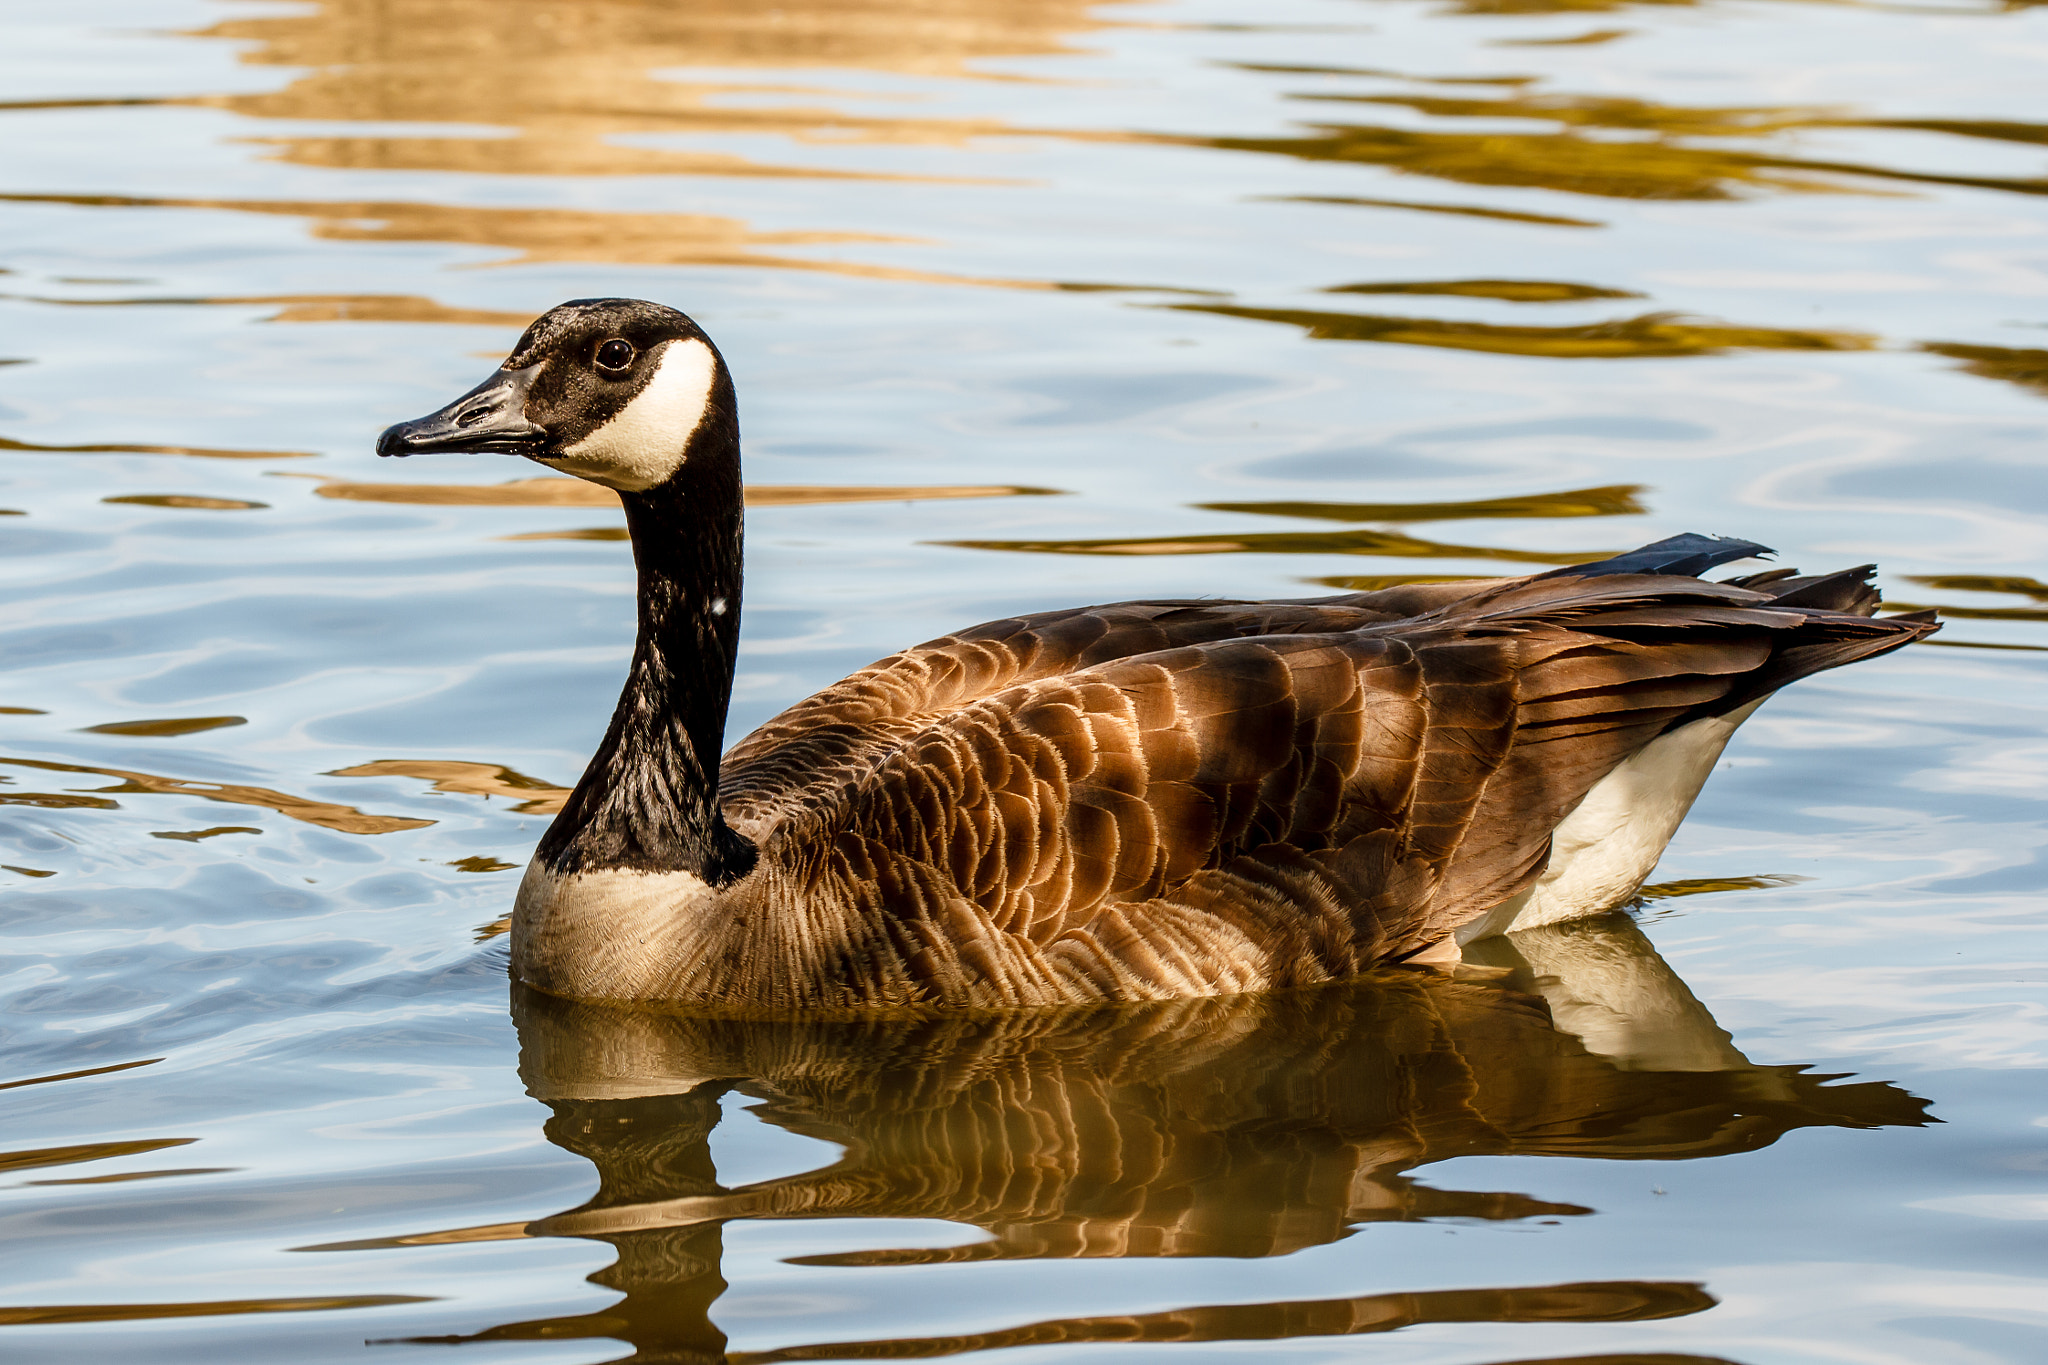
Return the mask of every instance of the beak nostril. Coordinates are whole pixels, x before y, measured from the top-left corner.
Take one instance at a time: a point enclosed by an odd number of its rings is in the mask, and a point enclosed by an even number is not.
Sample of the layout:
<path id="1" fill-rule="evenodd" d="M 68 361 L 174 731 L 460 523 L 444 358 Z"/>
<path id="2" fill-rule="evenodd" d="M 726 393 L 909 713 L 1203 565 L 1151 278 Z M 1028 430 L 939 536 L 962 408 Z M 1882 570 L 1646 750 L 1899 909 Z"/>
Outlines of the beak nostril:
<path id="1" fill-rule="evenodd" d="M 458 427 L 467 428 L 475 426 L 489 416 L 492 410 L 490 405 L 479 405 L 457 415 L 454 422 Z"/>

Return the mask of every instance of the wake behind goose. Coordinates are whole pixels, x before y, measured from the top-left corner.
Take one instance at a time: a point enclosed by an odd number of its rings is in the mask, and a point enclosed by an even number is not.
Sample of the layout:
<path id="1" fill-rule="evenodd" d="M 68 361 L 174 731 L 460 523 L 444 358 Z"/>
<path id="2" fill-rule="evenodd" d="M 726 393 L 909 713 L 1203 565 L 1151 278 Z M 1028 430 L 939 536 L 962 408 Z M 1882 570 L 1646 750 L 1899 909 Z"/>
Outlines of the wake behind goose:
<path id="1" fill-rule="evenodd" d="M 533 856 L 512 916 L 512 971 L 539 990 L 580 999 L 664 1001 L 740 1010 L 1027 1006 L 1231 994 L 1353 977 L 1381 963 L 1452 963 L 1474 938 L 1602 912 L 1635 894 L 1737 726 L 1781 685 L 1908 644 L 1938 628 L 1930 619 L 1875 619 L 1869 566 L 1806 579 L 1782 569 L 1709 584 L 1698 573 L 1766 550 L 1750 542 L 1682 535 L 1607 561 L 1532 576 L 1284 601 L 1143 601 L 1053 611 L 979 625 L 882 659 L 777 716 L 720 758 L 742 600 L 740 443 L 733 381 L 713 343 L 685 314 L 644 300 L 566 302 L 535 321 L 494 375 L 437 413 L 386 430 L 380 455 L 486 450 L 521 455 L 620 492 L 638 571 L 638 639 L 620 702 L 598 751 Z"/>

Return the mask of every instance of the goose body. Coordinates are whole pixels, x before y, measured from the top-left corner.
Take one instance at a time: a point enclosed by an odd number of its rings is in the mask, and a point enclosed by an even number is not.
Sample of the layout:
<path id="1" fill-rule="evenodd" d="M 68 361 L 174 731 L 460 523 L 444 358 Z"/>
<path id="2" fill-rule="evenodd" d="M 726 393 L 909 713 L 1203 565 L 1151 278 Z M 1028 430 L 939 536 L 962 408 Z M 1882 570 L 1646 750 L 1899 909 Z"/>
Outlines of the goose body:
<path id="1" fill-rule="evenodd" d="M 987 622 L 880 660 L 775 717 L 720 758 L 740 607 L 741 503 L 738 426 L 731 378 L 711 341 L 683 314 L 650 302 L 611 299 L 568 302 L 538 319 L 491 378 L 438 413 L 385 431 L 379 454 L 491 450 L 524 456 L 620 491 L 639 573 L 639 633 L 627 681 L 604 741 L 530 862 L 512 917 L 512 971 L 529 985 L 569 998 L 677 1002 L 728 1010 L 1009 1007 L 1239 993 L 1347 978 L 1384 962 L 1451 963 L 1472 939 L 1595 913 L 1627 900 L 1646 878 L 1736 726 L 1780 685 L 1895 648 L 1936 629 L 1930 620 L 1875 619 L 1869 567 L 1809 579 L 1780 570 L 1709 584 L 1695 574 L 1765 550 L 1747 542 L 1684 535 L 1608 561 L 1535 575 L 1290 601 L 1126 602 Z"/>

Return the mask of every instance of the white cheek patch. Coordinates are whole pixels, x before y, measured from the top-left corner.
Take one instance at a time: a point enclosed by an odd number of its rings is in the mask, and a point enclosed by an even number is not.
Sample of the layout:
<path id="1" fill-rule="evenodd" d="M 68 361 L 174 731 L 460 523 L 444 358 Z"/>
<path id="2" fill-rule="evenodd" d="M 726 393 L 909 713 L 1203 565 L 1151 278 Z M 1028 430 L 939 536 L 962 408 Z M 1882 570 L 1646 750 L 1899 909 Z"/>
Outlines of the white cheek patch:
<path id="1" fill-rule="evenodd" d="M 637 396 L 611 420 L 545 464 L 620 491 L 643 491 L 665 481 L 683 463 L 686 444 L 706 415 L 717 366 L 709 347 L 692 339 L 667 343 L 650 378 Z"/>

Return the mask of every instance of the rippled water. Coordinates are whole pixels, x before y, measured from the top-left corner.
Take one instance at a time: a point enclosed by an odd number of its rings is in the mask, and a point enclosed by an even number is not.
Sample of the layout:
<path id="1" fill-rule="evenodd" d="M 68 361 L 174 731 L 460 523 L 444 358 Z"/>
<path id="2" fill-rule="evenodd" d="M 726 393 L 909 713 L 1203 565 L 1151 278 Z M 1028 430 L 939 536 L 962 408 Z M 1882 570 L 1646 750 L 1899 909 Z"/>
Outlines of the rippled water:
<path id="1" fill-rule="evenodd" d="M 2 1353 L 44 1361 L 430 1359 L 533 1361 L 912 1358 L 1035 1346 L 1043 1360 L 1267 1358 L 1654 1365 L 2039 1361 L 2048 1350 L 2048 915 L 2043 906 L 2048 630 L 2048 9 L 2012 4 L 979 0 L 331 0 L 294 4 L 83 0 L 0 9 L 0 551 L 6 552 L 0 779 Z M 740 1026 L 508 999 L 498 927 L 530 847 L 601 733 L 631 641 L 629 552 L 610 496 L 492 456 L 377 464 L 373 436 L 480 379 L 529 318 L 561 298 L 616 293 L 674 302 L 718 337 L 740 381 L 753 511 L 735 733 L 892 647 L 1013 611 L 1141 595 L 1279 594 L 1569 562 L 1687 529 L 1753 536 L 1809 569 L 1880 560 L 1889 597 L 1951 618 L 1931 644 L 1792 688 L 1739 736 L 1636 914 L 1530 939 L 1482 981 L 1389 976 L 1310 997 L 1000 1019 Z"/>

